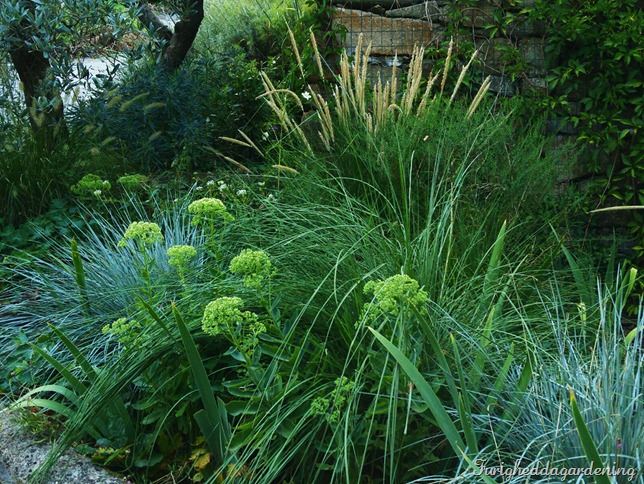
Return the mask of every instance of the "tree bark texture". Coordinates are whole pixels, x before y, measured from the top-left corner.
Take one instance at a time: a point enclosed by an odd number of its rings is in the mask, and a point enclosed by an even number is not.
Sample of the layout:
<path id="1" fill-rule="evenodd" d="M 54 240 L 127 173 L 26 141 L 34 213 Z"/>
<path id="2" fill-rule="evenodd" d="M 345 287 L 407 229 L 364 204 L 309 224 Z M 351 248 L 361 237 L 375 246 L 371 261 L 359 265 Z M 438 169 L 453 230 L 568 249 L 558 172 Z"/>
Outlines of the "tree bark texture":
<path id="1" fill-rule="evenodd" d="M 34 134 L 38 136 L 46 136 L 47 141 L 53 141 L 55 137 L 66 136 L 67 130 L 64 118 L 64 107 L 62 99 L 57 91 L 54 77 L 49 60 L 43 52 L 31 50 L 24 43 L 10 49 L 9 53 L 12 62 L 22 83 L 26 106 L 28 110 L 30 123 Z M 42 95 L 48 100 L 48 106 L 43 110 L 39 109 L 37 102 Z M 30 9 L 35 9 L 35 5 L 32 0 L 26 0 Z"/>
<path id="2" fill-rule="evenodd" d="M 204 0 L 197 0 L 194 5 L 190 13 L 185 19 L 183 18 L 175 24 L 174 33 L 165 48 L 160 61 L 160 67 L 169 71 L 176 70 L 184 60 L 195 39 L 204 16 Z"/>
<path id="3" fill-rule="evenodd" d="M 173 34 L 172 30 L 166 26 L 163 22 L 161 22 L 157 16 L 152 10 L 148 4 L 142 3 L 138 11 L 138 19 L 147 27 L 152 26 L 153 31 L 163 40 L 170 41 Z"/>

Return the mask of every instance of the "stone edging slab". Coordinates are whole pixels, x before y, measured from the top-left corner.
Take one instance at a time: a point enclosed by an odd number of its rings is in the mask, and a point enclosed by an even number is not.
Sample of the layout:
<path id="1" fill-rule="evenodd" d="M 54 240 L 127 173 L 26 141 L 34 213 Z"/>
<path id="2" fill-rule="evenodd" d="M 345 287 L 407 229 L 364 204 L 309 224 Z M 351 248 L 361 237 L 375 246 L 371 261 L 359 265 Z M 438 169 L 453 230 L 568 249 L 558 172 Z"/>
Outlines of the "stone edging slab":
<path id="1" fill-rule="evenodd" d="M 19 425 L 14 416 L 9 412 L 3 409 L 0 413 L 0 484 L 28 484 L 31 475 L 47 457 L 51 449 L 51 445 L 35 442 L 33 436 L 30 432 Z M 68 454 L 62 457 L 49 474 L 43 484 L 123 484 L 129 482 L 126 478 L 116 476 L 105 469 L 97 467 L 88 458 L 69 451 Z"/>

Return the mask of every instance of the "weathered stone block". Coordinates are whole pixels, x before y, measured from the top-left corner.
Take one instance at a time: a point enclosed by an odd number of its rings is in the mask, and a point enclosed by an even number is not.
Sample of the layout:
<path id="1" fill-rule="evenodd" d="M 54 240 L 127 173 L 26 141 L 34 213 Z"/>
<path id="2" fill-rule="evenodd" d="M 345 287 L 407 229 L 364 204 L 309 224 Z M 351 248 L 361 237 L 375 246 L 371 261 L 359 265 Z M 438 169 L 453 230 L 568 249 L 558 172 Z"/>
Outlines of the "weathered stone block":
<path id="1" fill-rule="evenodd" d="M 551 137 L 547 146 L 548 153 L 557 153 L 556 159 L 559 161 L 558 166 L 558 181 L 563 182 L 568 182 L 580 180 L 587 178 L 591 175 L 590 169 L 586 163 L 581 162 L 581 157 L 576 160 L 580 147 L 574 145 L 578 138 L 576 135 L 563 135 L 559 134 Z"/>
<path id="2" fill-rule="evenodd" d="M 379 80 L 384 84 L 391 80 L 393 70 L 393 66 L 388 66 L 377 63 L 369 63 L 367 66 L 367 78 L 368 82 L 372 85 L 376 85 Z M 397 72 L 400 73 L 400 67 L 397 67 Z"/>
<path id="3" fill-rule="evenodd" d="M 498 5 L 498 2 L 493 2 L 489 0 L 479 0 L 478 4 L 459 7 L 463 18 L 460 23 L 465 27 L 480 29 L 496 24 L 495 18 L 495 14 L 503 14 L 508 11 L 513 11 L 517 12 L 521 10 L 520 4 L 514 1 L 514 6 L 506 5 Z M 508 35 L 518 38 L 543 35 L 545 31 L 545 23 L 541 21 L 527 21 L 524 16 L 517 16 L 516 20 L 506 27 Z M 448 7 L 444 7 L 447 14 Z"/>
<path id="4" fill-rule="evenodd" d="M 510 97 L 514 96 L 516 89 L 513 83 L 508 77 L 504 76 L 490 76 L 490 82 L 491 80 L 489 91 L 492 92 L 497 93 L 505 97 Z"/>
<path id="5" fill-rule="evenodd" d="M 530 77 L 545 77 L 546 75 L 545 40 L 541 38 L 525 38 L 519 44 L 519 48 L 527 64 L 528 68 L 526 74 Z"/>
<path id="6" fill-rule="evenodd" d="M 336 0 L 332 2 L 334 6 L 350 9 L 357 9 L 367 11 L 378 6 L 384 10 L 387 10 L 414 5 L 422 2 L 422 0 Z"/>
<path id="7" fill-rule="evenodd" d="M 480 1 L 477 5 L 469 6 L 469 5 L 461 7 L 461 13 L 463 17 L 460 24 L 465 27 L 482 28 L 492 24 L 495 7 L 488 2 Z"/>
<path id="8" fill-rule="evenodd" d="M 447 18 L 447 7 L 439 7 L 438 3 L 435 1 L 428 1 L 407 7 L 393 9 L 386 12 L 384 16 L 394 18 L 412 18 L 424 20 L 428 20 L 432 22 L 445 22 Z"/>
<path id="9" fill-rule="evenodd" d="M 537 20 L 533 21 L 528 21 L 524 19 L 517 19 L 509 26 L 508 33 L 511 36 L 517 38 L 522 38 L 540 36 L 544 35 L 546 28 L 545 22 Z"/>
<path id="10" fill-rule="evenodd" d="M 536 0 L 503 0 L 502 5 L 504 8 L 512 10 L 513 9 L 519 11 L 524 8 L 534 6 Z"/>
<path id="11" fill-rule="evenodd" d="M 541 93 L 546 94 L 547 89 L 548 87 L 546 79 L 541 77 L 529 77 L 521 79 L 521 92 L 524 93 L 538 92 Z"/>
<path id="12" fill-rule="evenodd" d="M 363 11 L 338 8 L 333 16 L 333 21 L 336 27 L 340 26 L 346 28 L 347 33 L 344 46 L 348 52 L 355 51 L 360 33 L 364 33 L 363 44 L 364 48 L 371 42 L 371 55 L 411 55 L 415 44 L 427 46 L 435 40 L 430 23 L 423 20 L 402 18 L 398 19 L 384 17 Z"/>
<path id="13" fill-rule="evenodd" d="M 571 122 L 561 119 L 552 119 L 547 121 L 546 126 L 546 131 L 548 134 L 571 135 L 577 135 L 579 132 L 579 128 L 575 126 Z"/>

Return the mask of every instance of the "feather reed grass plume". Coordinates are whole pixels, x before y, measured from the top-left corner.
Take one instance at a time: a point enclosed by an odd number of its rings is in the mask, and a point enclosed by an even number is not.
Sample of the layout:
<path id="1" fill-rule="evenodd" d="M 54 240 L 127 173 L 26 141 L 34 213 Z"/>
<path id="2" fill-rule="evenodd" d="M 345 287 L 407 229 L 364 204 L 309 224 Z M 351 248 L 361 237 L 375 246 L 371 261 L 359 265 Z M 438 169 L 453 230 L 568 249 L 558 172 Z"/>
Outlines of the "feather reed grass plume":
<path id="1" fill-rule="evenodd" d="M 424 49 L 423 47 L 415 46 L 413 52 L 412 59 L 409 67 L 407 83 L 407 88 L 403 95 L 401 103 L 402 110 L 407 115 L 411 113 L 423 76 L 423 67 Z"/>
<path id="2" fill-rule="evenodd" d="M 244 141 L 233 138 L 223 136 L 219 137 L 219 139 L 235 144 L 245 147 L 254 149 L 259 155 L 263 157 L 264 155 L 263 153 L 249 137 L 243 131 L 239 130 L 238 131 L 244 140 Z"/>
<path id="3" fill-rule="evenodd" d="M 483 98 L 489 89 L 491 82 L 491 76 L 488 76 L 484 81 L 479 89 L 468 110 L 466 114 L 468 118 L 472 116 L 478 107 Z"/>
<path id="4" fill-rule="evenodd" d="M 451 104 L 456 95 L 461 84 L 469 68 L 474 60 L 478 55 L 479 50 L 477 49 L 473 54 L 468 62 L 462 69 L 449 101 L 449 104 Z"/>
<path id="5" fill-rule="evenodd" d="M 405 85 L 400 84 L 397 55 L 394 59 L 391 77 L 385 80 L 378 78 L 369 89 L 368 67 L 371 45 L 364 46 L 364 38 L 362 33 L 358 38 L 352 61 L 345 51 L 340 57 L 339 74 L 335 77 L 335 86 L 331 87 L 332 108 L 321 94 L 308 87 L 320 125 L 318 134 L 325 148 L 330 151 L 335 138 L 334 125 L 348 126 L 360 119 L 369 132 L 376 133 L 391 119 L 400 116 L 423 116 L 437 100 L 442 98 L 451 67 L 455 41 L 450 41 L 444 66 L 441 71 L 426 78 L 423 74 L 425 50 L 422 46 L 415 46 L 411 57 Z M 299 126 L 290 116 L 286 108 L 286 98 L 291 97 L 297 106 L 304 111 L 304 107 L 297 94 L 287 89 L 276 89 L 266 74 L 261 73 L 265 91 L 260 97 L 266 98 L 268 105 L 277 115 L 284 128 L 303 142 L 307 150 L 311 152 L 311 146 L 305 135 Z M 461 70 L 458 79 L 447 104 L 450 105 L 457 95 L 458 91 L 478 52 L 477 50 Z M 489 77 L 482 84 L 467 112 L 468 118 L 474 113 L 490 87 Z M 313 48 L 315 61 L 321 77 L 324 75 L 321 58 L 317 49 L 315 38 L 311 31 L 310 41 Z M 304 72 L 301 59 L 292 32 L 288 31 L 300 71 Z M 440 91 L 432 97 L 432 92 L 440 76 Z M 420 87 L 425 83 L 424 90 Z M 402 87 L 402 94 L 398 92 Z"/>
<path id="6" fill-rule="evenodd" d="M 268 106 L 271 108 L 284 128 L 290 133 L 294 134 L 304 145 L 309 152 L 312 152 L 309 142 L 298 124 L 293 121 L 290 116 L 286 104 L 278 94 L 284 93 L 293 98 L 298 100 L 298 106 L 302 109 L 304 109 L 296 94 L 289 90 L 283 89 L 276 89 L 268 76 L 263 72 L 260 73 L 265 92 L 259 97 L 266 97 Z"/>
<path id="7" fill-rule="evenodd" d="M 297 63 L 298 66 L 302 77 L 305 77 L 303 66 L 297 43 L 294 37 L 294 35 L 289 26 L 287 24 L 287 26 L 289 37 Z"/>
<path id="8" fill-rule="evenodd" d="M 320 79 L 324 79 L 325 76 L 324 71 L 322 66 L 321 57 L 318 50 L 317 44 L 317 40 L 315 39 L 315 35 L 311 29 L 309 31 L 310 35 L 311 43 L 313 49 L 315 61 L 319 71 Z"/>
<path id="9" fill-rule="evenodd" d="M 450 63 L 453 50 L 453 39 L 450 39 L 450 42 L 443 72 L 443 76 L 441 82 L 440 94 L 442 95 L 446 82 L 450 67 Z"/>

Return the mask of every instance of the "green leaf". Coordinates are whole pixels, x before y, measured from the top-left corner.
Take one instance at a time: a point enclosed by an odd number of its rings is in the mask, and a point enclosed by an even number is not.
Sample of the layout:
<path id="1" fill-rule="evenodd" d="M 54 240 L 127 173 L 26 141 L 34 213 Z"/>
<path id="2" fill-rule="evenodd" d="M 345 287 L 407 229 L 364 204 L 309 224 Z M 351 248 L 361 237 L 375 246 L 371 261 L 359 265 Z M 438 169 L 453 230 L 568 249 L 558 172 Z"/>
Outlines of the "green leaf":
<path id="1" fill-rule="evenodd" d="M 87 294 L 85 274 L 83 264 L 82 258 L 80 254 L 76 240 L 72 238 L 71 245 L 71 251 L 74 270 L 74 276 L 80 295 L 81 303 L 86 314 L 90 314 L 90 306 Z"/>
<path id="2" fill-rule="evenodd" d="M 201 432 L 204 437 L 213 456 L 217 459 L 216 464 L 217 467 L 221 467 L 223 460 L 223 447 L 222 447 L 220 426 L 217 425 L 216 420 L 216 414 L 211 419 L 205 410 L 201 409 L 194 414 L 193 416 Z"/>
<path id="3" fill-rule="evenodd" d="M 569 387 L 571 405 L 573 414 L 573 418 L 585 453 L 589 463 L 594 469 L 604 469 L 604 465 L 590 433 L 585 423 L 578 406 L 573 390 Z M 594 475 L 594 479 L 597 484 L 611 484 L 610 478 L 606 475 Z"/>
<path id="4" fill-rule="evenodd" d="M 641 328 L 642 327 L 636 327 L 631 330 L 625 337 L 625 344 L 627 345 L 631 344 L 634 340 L 638 332 Z"/>
<path id="5" fill-rule="evenodd" d="M 228 413 L 233 416 L 246 415 L 254 415 L 258 413 L 260 407 L 259 403 L 255 402 L 251 402 L 239 400 L 231 400 L 226 405 L 226 409 Z"/>
<path id="6" fill-rule="evenodd" d="M 412 381 L 428 405 L 431 412 L 435 419 L 438 426 L 445 435 L 455 454 L 460 457 L 464 452 L 465 446 L 457 429 L 442 403 L 429 384 L 406 356 L 393 344 L 372 327 L 367 327 L 377 339 L 397 361 L 403 370 Z"/>
<path id="7" fill-rule="evenodd" d="M 51 325 L 50 326 L 52 330 L 61 341 L 65 345 L 81 368 L 88 379 L 93 382 L 98 378 L 96 371 L 78 348 L 64 333 Z"/>
<path id="8" fill-rule="evenodd" d="M 55 401 L 46 399 L 33 398 L 35 399 L 28 399 L 24 401 L 14 403 L 14 408 L 19 408 L 38 407 L 53 411 L 67 418 L 71 418 L 74 414 L 74 413 L 70 408 L 65 405 Z"/>
<path id="9" fill-rule="evenodd" d="M 193 415 L 209 445 L 209 450 L 214 454 L 216 467 L 221 467 L 224 463 L 224 453 L 227 443 L 225 436 L 225 426 L 222 420 L 222 412 L 213 393 L 203 362 L 190 332 L 176 306 L 173 302 L 172 309 L 188 360 L 204 409 Z"/>

